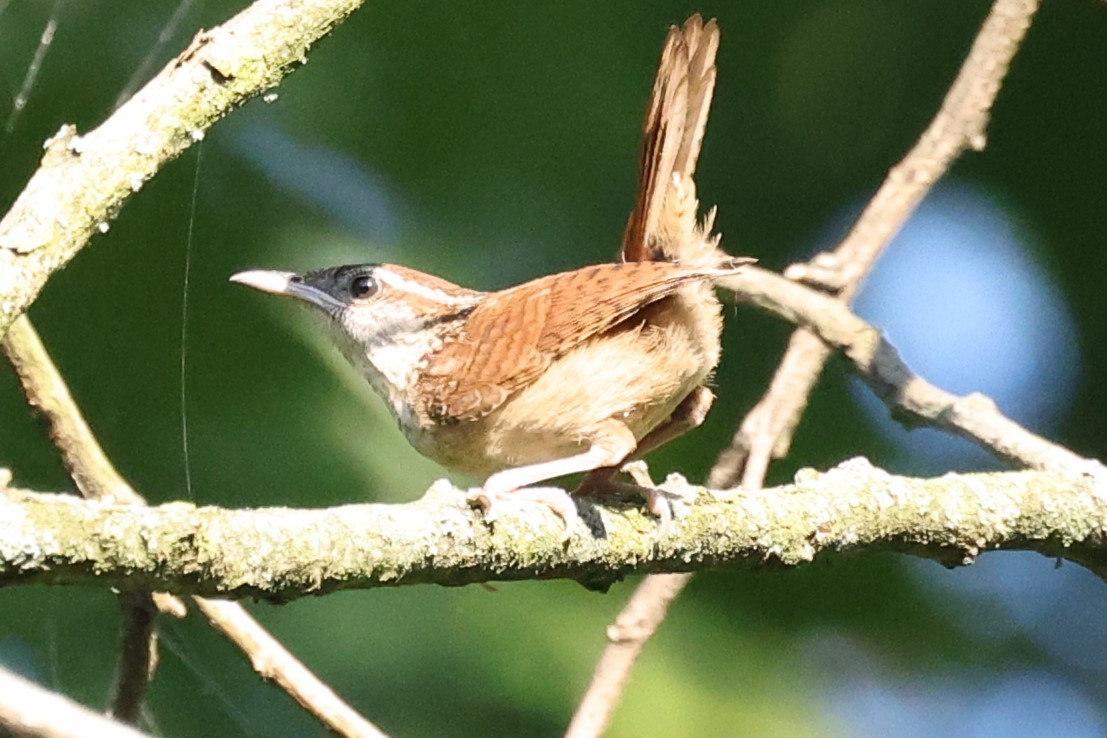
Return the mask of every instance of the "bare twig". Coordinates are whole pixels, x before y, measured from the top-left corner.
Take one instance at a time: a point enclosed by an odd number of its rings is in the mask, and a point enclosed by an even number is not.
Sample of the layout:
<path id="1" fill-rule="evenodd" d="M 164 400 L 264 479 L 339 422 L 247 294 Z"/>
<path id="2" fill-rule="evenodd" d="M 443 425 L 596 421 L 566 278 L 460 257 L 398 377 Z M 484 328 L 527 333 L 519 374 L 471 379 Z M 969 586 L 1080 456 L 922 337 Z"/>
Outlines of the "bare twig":
<path id="1" fill-rule="evenodd" d="M 1099 462 L 1085 458 L 1028 430 L 1002 414 L 993 401 L 981 394 L 957 396 L 935 386 L 910 370 L 897 351 L 877 329 L 857 316 L 842 302 L 767 271 L 749 267 L 740 274 L 725 279 L 724 286 L 734 290 L 737 297 L 808 329 L 828 346 L 840 349 L 851 362 L 859 377 L 886 403 L 897 419 L 910 425 L 926 425 L 969 439 L 1012 465 L 1037 469 L 1102 474 L 1105 468 Z"/>
<path id="2" fill-rule="evenodd" d="M 49 141 L 41 165 L 0 223 L 0 335 L 30 305 L 52 273 L 64 266 L 97 232 L 104 232 L 123 204 L 164 165 L 203 137 L 205 130 L 241 103 L 278 84 L 282 77 L 305 61 L 310 47 L 365 2 L 361 0 L 259 0 L 223 25 L 197 35 L 190 46 L 96 129 L 80 137 L 73 126 L 66 125 Z"/>
<path id="3" fill-rule="evenodd" d="M 6 735 L 46 738 L 87 738 L 92 735 L 101 738 L 143 738 L 148 735 L 131 727 L 115 721 L 9 671 L 0 667 L 0 727 Z"/>
<path id="4" fill-rule="evenodd" d="M 48 422 L 51 436 L 84 497 L 136 506 L 145 505 L 145 500 L 118 474 L 87 425 L 68 388 L 26 315 L 17 319 L 0 345 L 16 370 L 31 405 L 39 409 Z M 254 665 L 267 665 L 260 675 L 275 682 L 339 736 L 380 736 L 384 734 L 339 699 L 331 689 L 302 664 L 237 603 L 211 603 L 196 597 L 195 601 L 216 628 L 241 647 Z M 137 592 L 123 597 L 123 632 L 113 713 L 131 721 L 138 716 L 155 660 L 156 633 L 152 617 L 153 609 L 181 618 L 186 614 L 184 603 L 171 594 Z"/>
<path id="5" fill-rule="evenodd" d="M 983 150 L 989 115 L 1011 63 L 1039 5 L 1039 0 L 996 0 L 936 116 L 908 154 L 891 171 L 844 240 L 833 253 L 817 257 L 811 264 L 794 266 L 785 273 L 788 277 L 833 287 L 843 302 L 850 303 L 879 255 L 899 231 L 931 188 L 965 149 Z M 792 437 L 812 390 L 830 353 L 815 337 L 801 330 L 797 331 L 767 393 L 744 420 L 726 456 L 726 466 L 712 471 L 712 483 L 723 487 L 735 482 L 743 466 L 742 482 L 749 487 L 765 476 L 771 458 L 781 458 L 790 448 Z"/>
<path id="6" fill-rule="evenodd" d="M 122 621 L 122 634 L 115 689 L 109 714 L 119 720 L 133 724 L 138 722 L 142 712 L 148 685 L 153 678 L 157 663 L 157 634 L 155 624 L 156 606 L 149 592 L 132 592 L 120 594 Z"/>
<path id="7" fill-rule="evenodd" d="M 795 269 L 790 276 L 813 279 L 836 288 L 842 301 L 850 302 L 876 260 L 932 186 L 966 147 L 982 150 L 989 113 L 1012 60 L 1040 3 L 1036 0 L 996 0 L 935 119 L 909 153 L 892 171 L 831 259 L 816 259 L 812 267 Z M 761 487 L 772 459 L 785 457 L 810 395 L 832 351 L 819 338 L 802 328 L 793 333 L 787 350 L 764 396 L 747 414 L 728 448 L 721 452 L 707 479 L 710 487 L 730 486 L 740 479 L 745 488 Z M 598 736 L 605 730 L 640 650 L 663 620 L 669 604 L 688 582 L 688 574 L 679 583 L 672 581 L 656 595 L 648 577 L 626 608 L 651 612 L 652 629 L 642 628 L 634 641 L 608 645 L 568 732 L 575 738 Z M 830 263 L 834 268 L 831 273 L 814 273 L 814 265 Z"/>
<path id="8" fill-rule="evenodd" d="M 13 323 L 0 346 L 15 369 L 30 404 L 39 409 L 48 422 L 49 432 L 79 490 L 87 498 L 131 504 L 144 504 L 143 500 L 118 473 L 107 458 L 78 409 L 68 388 L 26 315 Z M 156 600 L 148 593 L 136 592 L 121 596 L 122 621 L 120 655 L 111 710 L 112 714 L 124 721 L 135 722 L 139 716 L 148 683 L 152 677 L 156 663 L 156 632 L 153 620 L 153 609 L 161 609 L 170 614 L 182 613 L 185 605 L 173 595 L 159 594 Z"/>
<path id="9" fill-rule="evenodd" d="M 612 708 L 619 700 L 629 678 L 631 669 L 645 643 L 656 630 L 667 613 L 669 604 L 677 598 L 691 578 L 691 573 L 676 574 L 658 574 L 647 576 L 637 588 L 606 633 L 609 643 L 597 665 L 593 680 L 576 710 L 566 733 L 566 738 L 584 738 L 601 734 L 609 721 Z"/>
<path id="10" fill-rule="evenodd" d="M 19 90 L 12 103 L 12 108 L 3 130 L 5 135 L 10 135 L 15 129 L 16 124 L 22 114 L 46 56 L 53 43 L 62 6 L 61 0 L 56 0 L 48 20 L 40 37 L 39 43 L 29 65 Z"/>
<path id="11" fill-rule="evenodd" d="M 766 392 L 745 416 L 729 447 L 721 451 L 708 476 L 709 485 L 724 487 L 734 485 L 741 475 L 740 486 L 753 488 L 764 484 L 772 459 L 783 458 L 790 448 L 793 434 L 806 408 L 809 397 L 832 351 L 815 335 L 804 329 L 798 329 L 792 333 L 786 350 Z"/>
<path id="12" fill-rule="evenodd" d="M 0 346 L 16 371 L 30 406 L 38 409 L 47 421 L 49 434 L 79 490 L 87 498 L 130 504 L 146 503 L 118 473 L 91 432 L 65 382 L 29 319 L 24 316 L 15 320 Z"/>
<path id="13" fill-rule="evenodd" d="M 338 735 L 365 738 L 385 738 L 385 734 L 348 706 L 333 690 L 314 675 L 275 638 L 263 628 L 238 603 L 197 597 L 195 601 L 198 607 L 211 621 L 214 626 L 240 648 L 250 659 L 254 670 L 264 679 L 274 682 L 294 698 L 306 709 L 314 714 L 326 714 L 326 726 Z"/>

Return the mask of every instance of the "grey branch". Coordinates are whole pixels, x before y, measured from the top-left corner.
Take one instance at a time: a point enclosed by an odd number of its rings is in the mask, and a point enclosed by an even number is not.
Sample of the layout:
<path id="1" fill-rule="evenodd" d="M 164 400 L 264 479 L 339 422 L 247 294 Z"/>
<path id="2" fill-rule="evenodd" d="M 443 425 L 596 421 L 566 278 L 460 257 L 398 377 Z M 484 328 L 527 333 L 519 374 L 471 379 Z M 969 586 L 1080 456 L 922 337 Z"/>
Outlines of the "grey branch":
<path id="1" fill-rule="evenodd" d="M 1027 430 L 1002 414 L 990 398 L 979 394 L 957 396 L 935 386 L 911 371 L 892 344 L 877 329 L 854 314 L 841 302 L 767 271 L 748 267 L 740 273 L 726 279 L 725 284 L 739 298 L 811 331 L 828 345 L 842 351 L 865 382 L 889 407 L 893 415 L 905 425 L 934 427 L 971 440 L 1012 464 L 1037 469 L 1063 470 L 1103 475 L 1107 470 L 1100 462 L 1084 458 Z"/>
<path id="2" fill-rule="evenodd" d="M 675 475 L 662 486 L 673 498 L 679 515 L 663 539 L 638 502 L 594 506 L 582 501 L 582 519 L 592 530 L 576 529 L 567 545 L 562 545 L 562 521 L 543 506 L 519 506 L 488 527 L 465 503 L 464 492 L 440 481 L 421 500 L 403 505 L 361 504 L 320 510 L 265 509 L 233 510 L 176 503 L 153 507 L 139 507 L 12 490 L 0 497 L 0 586 L 35 583 L 96 585 L 210 596 L 252 596 L 277 601 L 347 589 L 430 583 L 449 585 L 508 580 L 567 578 L 601 590 L 631 573 L 683 572 L 723 566 L 779 569 L 845 553 L 876 550 L 898 551 L 935 559 L 949 565 L 969 564 L 981 552 L 997 549 L 1029 550 L 1076 561 L 1107 578 L 1107 484 L 1101 476 L 1076 473 L 1023 471 L 920 479 L 892 476 L 857 458 L 827 473 L 801 472 L 793 485 L 759 490 L 710 491 L 691 486 Z"/>
<path id="3" fill-rule="evenodd" d="M 45 416 L 53 440 L 84 497 L 135 506 L 145 506 L 145 500 L 119 475 L 90 430 L 58 370 L 26 314 L 15 321 L 0 344 L 17 372 L 29 402 Z M 380 738 L 385 734 L 349 706 L 255 620 L 240 604 L 194 597 L 194 602 L 216 628 L 242 649 L 262 678 L 275 682 L 337 735 Z M 123 594 L 123 629 L 117 687 L 112 710 L 117 717 L 132 720 L 137 717 L 156 659 L 155 632 L 151 609 L 181 618 L 188 612 L 182 600 L 162 592 L 133 591 Z M 20 708 L 0 702 L 0 711 Z M 0 479 L 0 489 L 6 484 Z"/>
<path id="4" fill-rule="evenodd" d="M 816 261 L 833 267 L 816 275 L 808 269 L 798 269 L 800 277 L 815 276 L 837 288 L 839 301 L 848 304 L 880 254 L 936 181 L 942 177 L 967 144 L 980 149 L 992 107 L 1011 62 L 1037 10 L 1039 0 L 996 0 L 966 59 L 935 118 L 914 147 L 892 171 L 843 242 L 831 253 Z M 805 328 L 794 330 L 786 351 L 763 398 L 747 413 L 729 447 L 720 454 L 706 482 L 713 486 L 730 486 L 740 480 L 745 487 L 761 487 L 772 459 L 786 456 L 811 392 L 831 354 L 830 348 Z M 638 618 L 643 624 L 634 637 L 611 643 L 605 651 L 586 694 L 574 716 L 567 734 L 568 738 L 589 738 L 602 735 L 641 649 L 664 618 L 668 608 L 691 575 L 666 577 L 662 583 L 647 577 L 618 618 Z"/>
<path id="5" fill-rule="evenodd" d="M 794 265 L 785 272 L 787 277 L 833 288 L 842 304 L 850 304 L 875 262 L 933 186 L 966 148 L 982 150 L 990 114 L 1013 58 L 1029 28 L 1039 4 L 1038 0 L 996 0 L 974 41 L 968 55 L 935 116 L 911 150 L 894 167 L 844 239 L 833 252 L 818 255 L 811 263 Z M 728 487 L 740 479 L 745 487 L 762 483 L 771 459 L 785 457 L 811 392 L 832 352 L 810 332 L 801 328 L 793 333 L 787 350 L 764 397 L 744 419 L 732 443 L 712 471 L 709 484 Z"/>
<path id="6" fill-rule="evenodd" d="M 197 35 L 192 44 L 96 129 L 80 136 L 72 125 L 63 126 L 48 143 L 40 166 L 0 224 L 0 337 L 35 298 L 51 273 L 65 266 L 96 232 L 105 232 L 117 212 L 163 165 L 203 138 L 204 131 L 241 103 L 275 86 L 287 73 L 304 62 L 309 48 L 362 4 L 365 0 L 260 0 L 223 25 Z"/>
<path id="7" fill-rule="evenodd" d="M 86 738 L 91 735 L 100 738 L 143 738 L 148 735 L 129 726 L 117 722 L 10 671 L 0 668 L 0 693 L 5 697 L 0 702 L 0 729 L 5 730 L 4 735 L 37 736 L 44 738 Z"/>

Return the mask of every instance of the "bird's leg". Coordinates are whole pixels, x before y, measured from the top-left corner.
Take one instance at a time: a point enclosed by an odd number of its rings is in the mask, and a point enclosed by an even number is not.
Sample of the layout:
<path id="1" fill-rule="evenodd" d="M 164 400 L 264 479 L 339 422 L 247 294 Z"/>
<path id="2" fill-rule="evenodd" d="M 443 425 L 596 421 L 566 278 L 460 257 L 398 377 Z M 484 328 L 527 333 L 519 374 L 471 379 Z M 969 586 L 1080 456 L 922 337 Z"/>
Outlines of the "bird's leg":
<path id="1" fill-rule="evenodd" d="M 702 425 L 716 397 L 707 387 L 701 386 L 692 390 L 676 408 L 668 420 L 651 431 L 639 441 L 636 450 L 625 460 L 632 462 L 639 460 L 647 453 Z M 632 488 L 633 493 L 642 495 L 646 500 L 648 511 L 659 519 L 659 526 L 663 533 L 672 518 L 672 507 L 664 492 L 649 482 L 648 471 L 638 474 L 624 467 L 631 475 L 637 486 Z M 577 494 L 592 494 L 599 490 L 627 492 L 628 486 L 612 480 L 612 476 L 619 470 L 619 466 L 611 465 L 591 471 L 577 490 Z"/>
<path id="2" fill-rule="evenodd" d="M 486 520 L 493 521 L 498 515 L 503 503 L 526 501 L 539 502 L 548 506 L 566 522 L 566 539 L 578 517 L 575 504 L 567 492 L 557 487 L 527 487 L 530 485 L 574 473 L 591 471 L 603 467 L 615 466 L 623 462 L 636 449 L 636 442 L 630 430 L 620 421 L 608 419 L 591 434 L 591 444 L 587 451 L 568 457 L 504 470 L 491 475 L 481 488 L 471 491 L 467 499 L 485 509 Z"/>
<path id="3" fill-rule="evenodd" d="M 666 444 L 703 424 L 715 398 L 714 394 L 707 387 L 699 386 L 691 391 L 674 410 L 668 421 L 654 429 L 642 438 L 630 460 L 640 459 L 646 454 Z"/>

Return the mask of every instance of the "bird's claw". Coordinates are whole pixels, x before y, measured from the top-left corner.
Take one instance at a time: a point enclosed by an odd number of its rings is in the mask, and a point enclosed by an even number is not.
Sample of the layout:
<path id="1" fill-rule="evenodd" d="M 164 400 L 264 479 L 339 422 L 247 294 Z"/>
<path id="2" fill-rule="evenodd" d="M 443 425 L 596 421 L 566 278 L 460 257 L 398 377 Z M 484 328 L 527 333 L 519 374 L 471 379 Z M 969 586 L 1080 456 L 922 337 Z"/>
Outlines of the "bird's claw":
<path id="1" fill-rule="evenodd" d="M 564 490 L 554 487 L 528 487 L 511 490 L 496 490 L 485 487 L 470 490 L 466 499 L 473 507 L 480 507 L 483 511 L 486 522 L 491 523 L 498 519 L 506 508 L 512 506 L 523 508 L 528 504 L 538 503 L 550 508 L 564 523 L 563 542 L 571 537 L 573 528 L 579 519 L 579 515 L 572 497 Z"/>

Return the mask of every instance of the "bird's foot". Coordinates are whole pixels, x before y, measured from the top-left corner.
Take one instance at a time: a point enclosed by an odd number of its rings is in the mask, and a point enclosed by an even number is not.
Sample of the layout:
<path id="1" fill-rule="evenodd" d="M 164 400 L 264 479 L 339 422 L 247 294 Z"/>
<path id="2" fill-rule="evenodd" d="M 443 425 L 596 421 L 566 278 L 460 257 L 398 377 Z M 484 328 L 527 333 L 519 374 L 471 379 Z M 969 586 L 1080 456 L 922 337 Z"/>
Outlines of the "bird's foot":
<path id="1" fill-rule="evenodd" d="M 647 511 L 658 520 L 658 533 L 659 537 L 667 534 L 673 519 L 673 508 L 668 493 L 658 488 L 650 477 L 646 463 L 640 459 L 624 464 L 619 470 L 631 477 L 633 483 L 622 482 L 612 478 L 616 469 L 612 467 L 594 470 L 584 479 L 577 491 L 578 494 L 589 495 L 600 493 L 607 493 L 622 497 L 642 496 L 645 500 Z"/>
<path id="2" fill-rule="evenodd" d="M 486 484 L 484 487 L 476 488 L 469 491 L 467 499 L 470 504 L 483 510 L 485 520 L 492 524 L 509 507 L 523 508 L 534 503 L 545 505 L 561 518 L 565 527 L 562 540 L 566 541 L 571 537 L 573 528 L 579 519 L 579 515 L 573 499 L 565 490 L 554 487 L 527 487 L 515 489 L 500 489 Z"/>

